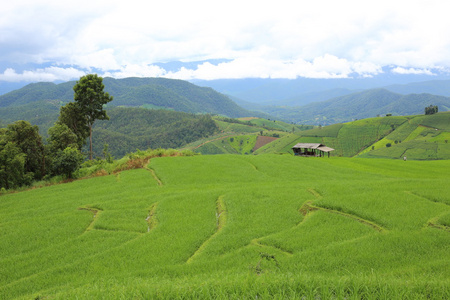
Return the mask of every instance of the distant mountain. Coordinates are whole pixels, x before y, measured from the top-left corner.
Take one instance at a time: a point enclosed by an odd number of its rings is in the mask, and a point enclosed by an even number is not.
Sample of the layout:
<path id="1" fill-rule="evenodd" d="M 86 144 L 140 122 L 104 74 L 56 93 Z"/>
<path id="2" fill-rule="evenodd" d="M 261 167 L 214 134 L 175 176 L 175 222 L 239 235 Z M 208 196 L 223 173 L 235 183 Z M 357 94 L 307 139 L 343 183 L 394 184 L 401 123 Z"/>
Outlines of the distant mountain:
<path id="1" fill-rule="evenodd" d="M 200 87 L 186 81 L 161 78 L 130 78 L 120 79 L 104 78 L 105 90 L 114 96 L 114 100 L 107 106 L 118 106 L 141 107 L 168 109 L 178 111 L 193 113 L 208 113 L 225 115 L 229 117 L 261 116 L 261 114 L 250 112 L 240 107 L 226 96 L 213 90 L 212 88 Z M 76 82 L 72 81 L 59 84 L 49 83 L 32 83 L 22 88 L 0 96 L 0 108 L 20 106 L 43 100 L 57 100 L 63 103 L 68 102 L 73 100 L 73 87 Z"/>
<path id="2" fill-rule="evenodd" d="M 378 88 L 385 88 L 391 91 L 403 94 L 422 93 L 427 93 L 445 96 L 450 96 L 450 77 L 448 73 L 439 73 L 435 75 L 399 74 L 391 72 L 396 67 L 383 67 L 383 73 L 370 77 L 364 77 L 325 79 L 307 78 L 287 79 L 257 78 L 235 79 L 203 80 L 193 80 L 192 82 L 198 85 L 211 87 L 220 92 L 250 102 L 266 105 L 292 105 L 296 106 L 318 101 L 323 101 L 331 98 L 364 90 Z M 343 94 L 335 94 L 338 90 Z"/>
<path id="3" fill-rule="evenodd" d="M 259 106 L 259 109 L 280 119 L 299 124 L 322 125 L 326 125 L 373 117 L 380 115 L 390 114 L 395 115 L 410 115 L 423 114 L 426 106 L 433 105 L 437 105 L 440 111 L 446 111 L 450 110 L 450 97 L 427 94 L 415 94 L 403 95 L 389 91 L 385 89 L 373 89 L 334 98 L 326 101 L 311 103 L 304 106 L 296 107 Z"/>
<path id="4" fill-rule="evenodd" d="M 348 89 L 341 88 L 337 88 L 323 91 L 306 93 L 299 96 L 284 100 L 278 101 L 276 105 L 287 106 L 299 106 L 308 104 L 314 102 L 325 101 L 333 98 L 350 94 L 351 94 L 357 91 Z"/>
<path id="5" fill-rule="evenodd" d="M 386 86 L 385 88 L 393 92 L 402 94 L 406 94 L 417 93 L 415 94 L 424 93 L 428 93 L 432 94 L 445 96 L 450 97 L 450 80 L 435 80 L 431 81 L 427 81 L 410 83 L 401 85 L 399 84 Z"/>

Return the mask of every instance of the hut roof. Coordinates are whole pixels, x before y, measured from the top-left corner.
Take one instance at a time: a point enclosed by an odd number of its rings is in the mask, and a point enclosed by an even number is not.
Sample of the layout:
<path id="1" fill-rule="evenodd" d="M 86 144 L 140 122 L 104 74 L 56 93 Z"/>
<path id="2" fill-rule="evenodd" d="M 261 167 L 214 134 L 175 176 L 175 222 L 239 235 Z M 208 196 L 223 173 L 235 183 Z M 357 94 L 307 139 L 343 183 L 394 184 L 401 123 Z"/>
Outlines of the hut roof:
<path id="1" fill-rule="evenodd" d="M 321 146 L 326 146 L 319 143 L 299 143 L 295 145 L 291 148 L 300 148 L 315 149 L 319 148 Z"/>
<path id="2" fill-rule="evenodd" d="M 335 150 L 335 149 L 325 146 L 321 146 L 317 148 L 319 150 L 325 152 L 330 152 Z"/>
<path id="3" fill-rule="evenodd" d="M 317 149 L 324 152 L 329 152 L 334 150 L 336 149 L 331 148 L 319 143 L 298 143 L 291 148 L 296 149 Z"/>

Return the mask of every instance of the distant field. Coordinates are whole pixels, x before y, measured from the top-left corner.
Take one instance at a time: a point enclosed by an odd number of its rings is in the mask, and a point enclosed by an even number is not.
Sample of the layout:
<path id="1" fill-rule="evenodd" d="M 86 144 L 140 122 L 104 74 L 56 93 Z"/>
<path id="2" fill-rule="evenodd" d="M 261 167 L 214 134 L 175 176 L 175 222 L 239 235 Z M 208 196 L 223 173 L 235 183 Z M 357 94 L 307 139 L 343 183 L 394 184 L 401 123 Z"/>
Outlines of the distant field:
<path id="1" fill-rule="evenodd" d="M 450 159 L 450 113 L 446 112 L 433 115 L 425 116 L 413 116 L 389 134 L 379 141 L 366 149 L 360 153 L 360 157 L 395 158 L 400 159 L 404 157 L 408 159 L 423 160 L 429 160 Z"/>
<path id="2" fill-rule="evenodd" d="M 297 143 L 321 143 L 336 150 L 330 153 L 334 156 L 353 157 L 353 156 L 402 159 L 405 155 L 408 159 L 421 160 L 427 160 L 450 159 L 450 112 L 445 112 L 432 115 L 428 115 L 388 117 L 382 117 L 359 120 L 347 123 L 331 125 L 298 132 L 293 135 L 288 135 L 259 149 L 254 154 L 271 153 L 292 153 L 291 147 Z"/>
<path id="3" fill-rule="evenodd" d="M 130 170 L 111 175 L 0 196 L 0 299 L 296 299 L 450 299 L 450 160 L 432 161 L 406 161 L 386 159 L 340 158 L 302 158 L 289 155 L 200 155 L 202 156 L 153 158 L 147 169 Z M 287 145 L 295 140 L 293 135 L 284 137 Z"/>

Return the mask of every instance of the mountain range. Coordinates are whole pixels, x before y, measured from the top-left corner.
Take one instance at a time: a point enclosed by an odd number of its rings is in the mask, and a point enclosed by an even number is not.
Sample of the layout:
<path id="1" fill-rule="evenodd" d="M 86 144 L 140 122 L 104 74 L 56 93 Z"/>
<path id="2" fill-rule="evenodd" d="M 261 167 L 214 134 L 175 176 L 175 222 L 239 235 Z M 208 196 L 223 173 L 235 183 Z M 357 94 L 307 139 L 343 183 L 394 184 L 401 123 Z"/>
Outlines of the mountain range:
<path id="1" fill-rule="evenodd" d="M 205 113 L 222 115 L 235 118 L 252 116 L 277 119 L 298 124 L 325 125 L 388 114 L 397 115 L 423 114 L 425 106 L 437 105 L 440 111 L 450 110 L 450 85 L 450 80 L 439 80 L 388 86 L 384 88 L 351 90 L 350 81 L 305 79 L 292 81 L 280 80 L 266 80 L 254 79 L 209 82 L 212 85 L 222 83 L 219 88 L 223 93 L 216 92 L 212 87 L 201 87 L 187 81 L 161 78 L 128 78 L 122 79 L 104 78 L 105 90 L 115 98 L 107 107 L 138 107 L 171 110 L 192 113 Z M 59 83 L 34 83 L 0 96 L 0 123 L 6 124 L 19 119 L 25 119 L 37 125 L 51 126 L 59 111 L 59 107 L 65 103 L 73 100 L 73 88 L 75 81 Z M 230 96 L 225 95 L 227 87 L 246 94 L 251 90 L 262 95 L 265 89 L 260 85 L 266 81 L 266 88 L 277 86 L 272 92 L 267 91 L 266 97 L 276 95 L 275 90 L 281 90 L 278 101 L 267 101 L 263 104 L 245 100 L 230 93 Z M 334 88 L 323 91 L 325 83 Z M 289 95 L 298 95 L 287 99 Z M 363 87 L 354 84 L 352 87 Z M 341 82 L 340 88 L 336 85 Z M 432 95 L 438 93 L 442 95 Z"/>
<path id="2" fill-rule="evenodd" d="M 354 120 L 373 117 L 390 114 L 393 115 L 412 115 L 423 114 L 426 106 L 433 105 L 437 105 L 440 111 L 446 111 L 450 110 L 450 97 L 428 94 L 424 93 L 420 94 L 412 94 L 404 95 L 392 92 L 386 89 L 370 89 L 363 91 L 337 97 L 324 101 L 315 102 L 296 107 L 284 106 L 262 105 L 236 100 L 242 106 L 247 109 L 256 110 L 269 114 L 279 119 L 299 124 L 318 125 L 327 125 L 346 122 Z"/>
<path id="3" fill-rule="evenodd" d="M 342 96 L 374 88 L 383 88 L 399 94 L 426 93 L 450 97 L 450 80 L 448 77 L 414 76 L 387 75 L 371 78 L 357 78 L 323 79 L 299 78 L 290 80 L 288 79 L 262 79 L 258 78 L 240 79 L 228 79 L 205 81 L 192 81 L 197 85 L 210 87 L 235 99 L 239 99 L 244 101 L 263 105 L 292 106 L 300 106 L 319 101 L 325 101 L 335 97 Z"/>
<path id="4" fill-rule="evenodd" d="M 115 98 L 108 106 L 121 106 L 138 107 L 142 106 L 152 108 L 167 109 L 192 113 L 199 113 L 222 114 L 231 117 L 242 117 L 252 115 L 252 113 L 238 106 L 226 96 L 207 87 L 200 87 L 186 81 L 161 78 L 128 78 L 122 79 L 104 78 L 105 91 L 109 92 Z M 68 82 L 57 84 L 45 82 L 30 84 L 22 88 L 0 96 L 0 107 L 13 107 L 30 104 L 30 103 L 42 100 L 56 100 L 65 103 L 73 100 L 73 88 L 75 81 Z"/>

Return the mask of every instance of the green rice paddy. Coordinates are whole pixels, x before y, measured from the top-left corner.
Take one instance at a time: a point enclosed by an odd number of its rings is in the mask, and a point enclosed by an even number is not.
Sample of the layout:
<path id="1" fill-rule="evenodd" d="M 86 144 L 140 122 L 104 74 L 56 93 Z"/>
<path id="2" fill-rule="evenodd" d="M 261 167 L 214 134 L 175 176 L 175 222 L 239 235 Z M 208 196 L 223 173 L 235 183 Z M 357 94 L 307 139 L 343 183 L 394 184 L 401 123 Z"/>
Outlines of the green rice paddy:
<path id="1" fill-rule="evenodd" d="M 147 168 L 124 171 L 119 173 L 0 196 L 0 299 L 289 299 L 449 299 L 450 290 L 450 161 L 406 161 L 387 159 L 341 158 L 304 158 L 287 155 L 205 155 L 201 156 L 152 158 Z"/>

